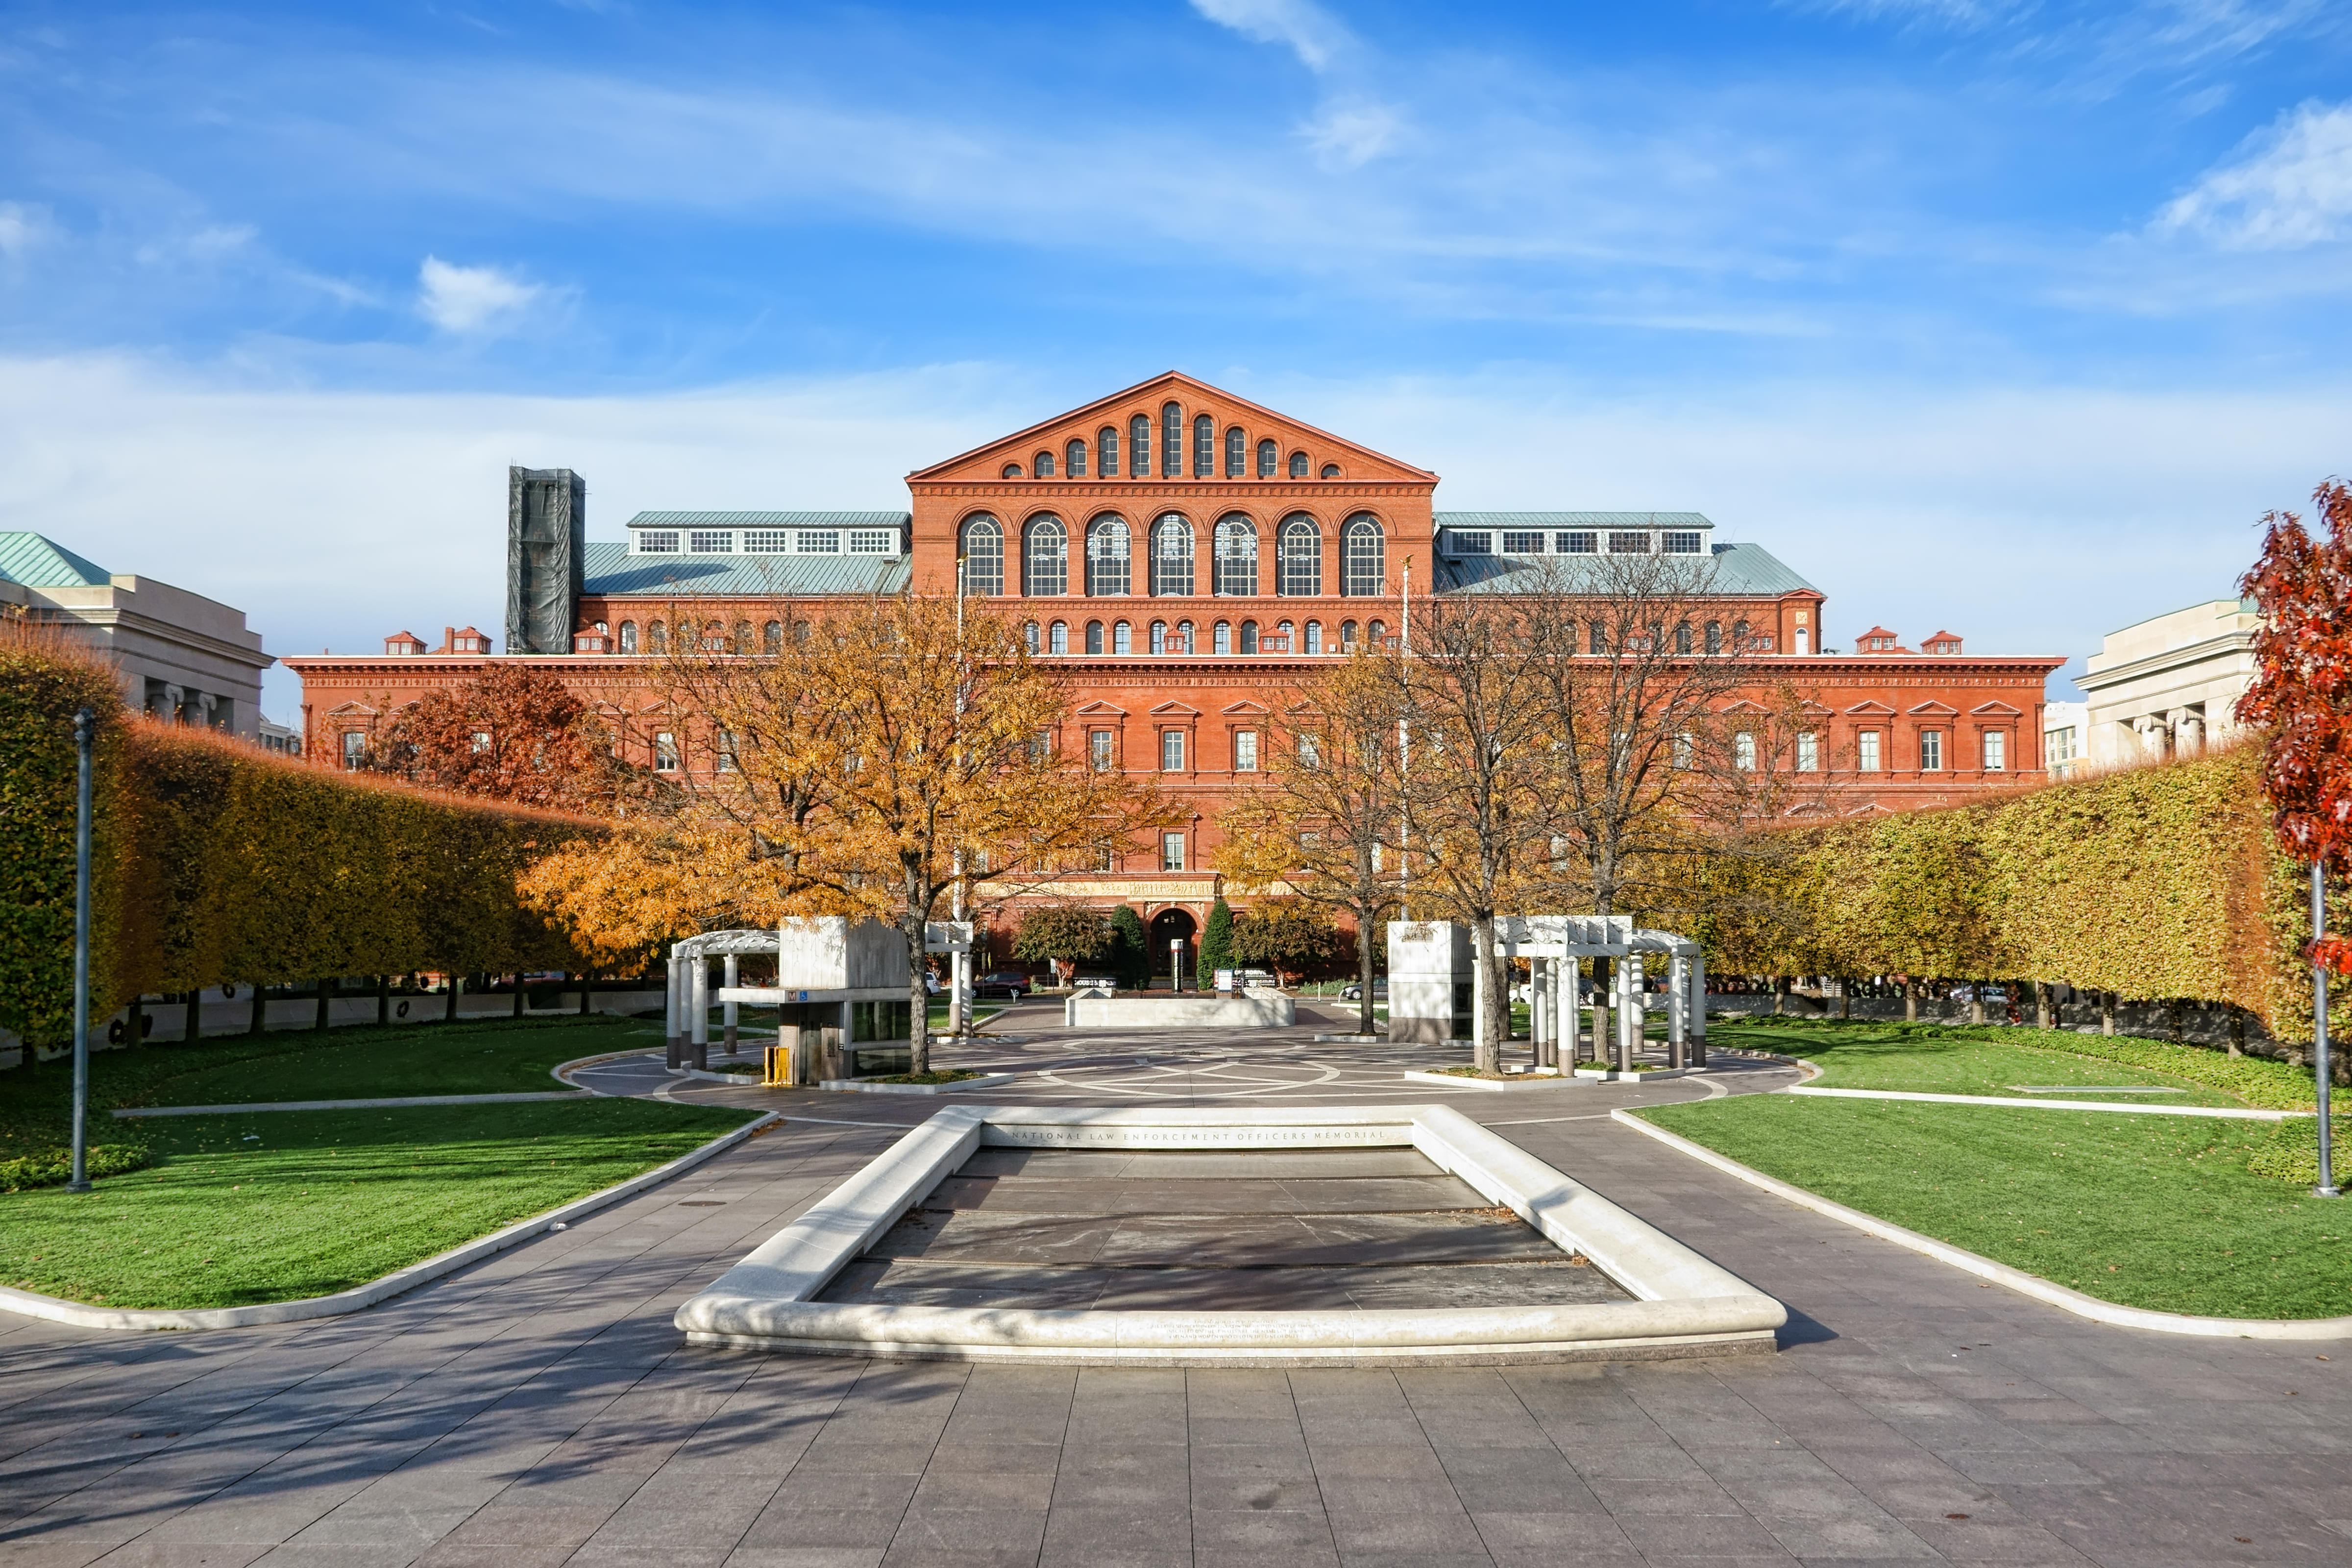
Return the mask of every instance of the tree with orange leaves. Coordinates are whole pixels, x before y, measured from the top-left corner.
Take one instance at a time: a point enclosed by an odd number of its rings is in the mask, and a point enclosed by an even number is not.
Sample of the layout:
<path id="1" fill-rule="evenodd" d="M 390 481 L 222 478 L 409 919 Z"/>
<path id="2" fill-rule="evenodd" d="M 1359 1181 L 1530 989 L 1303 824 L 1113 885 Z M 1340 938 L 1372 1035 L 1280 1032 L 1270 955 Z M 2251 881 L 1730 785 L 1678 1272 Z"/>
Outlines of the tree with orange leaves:
<path id="1" fill-rule="evenodd" d="M 614 757 L 612 735 L 555 675 L 525 662 L 500 661 L 478 679 L 426 696 L 404 710 L 372 737 L 362 765 L 415 784 L 534 806 L 608 811 L 651 793 L 650 779 Z"/>

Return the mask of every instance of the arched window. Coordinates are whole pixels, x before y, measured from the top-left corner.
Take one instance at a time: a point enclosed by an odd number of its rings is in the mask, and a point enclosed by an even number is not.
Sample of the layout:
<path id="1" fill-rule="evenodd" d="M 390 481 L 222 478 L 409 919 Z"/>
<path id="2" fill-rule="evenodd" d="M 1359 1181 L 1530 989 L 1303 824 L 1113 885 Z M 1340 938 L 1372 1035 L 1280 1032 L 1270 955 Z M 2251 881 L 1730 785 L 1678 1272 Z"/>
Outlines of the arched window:
<path id="1" fill-rule="evenodd" d="M 1004 592 L 1004 543 L 1002 527 L 994 518 L 983 514 L 969 519 L 963 529 L 964 592 L 969 595 L 988 596 L 1000 595 Z"/>
<path id="2" fill-rule="evenodd" d="M 1677 626 L 1675 634 L 1675 652 L 1679 655 L 1687 655 L 1693 652 L 1694 640 L 1692 629 L 1688 623 L 1683 623 Z"/>
<path id="3" fill-rule="evenodd" d="M 1288 462 L 1288 473 L 1290 478 L 1304 479 L 1310 477 L 1310 458 L 1305 451 L 1301 450 L 1291 453 Z"/>
<path id="4" fill-rule="evenodd" d="M 1385 649 L 1387 642 L 1387 629 L 1383 621 L 1374 620 L 1368 624 L 1367 631 L 1368 647 L 1375 651 Z"/>
<path id="5" fill-rule="evenodd" d="M 625 621 L 620 624 L 618 635 L 620 653 L 633 655 L 638 652 L 638 628 L 634 621 Z"/>
<path id="6" fill-rule="evenodd" d="M 1112 651 L 1114 655 L 1123 656 L 1132 654 L 1132 631 L 1129 623 L 1120 620 L 1114 625 L 1113 633 Z"/>
<path id="7" fill-rule="evenodd" d="M 1312 520 L 1301 514 L 1295 514 L 1282 522 L 1279 536 L 1277 592 L 1286 596 L 1318 595 L 1321 591 L 1321 557 L 1319 531 Z"/>
<path id="8" fill-rule="evenodd" d="M 1745 619 L 1735 622 L 1733 626 L 1731 647 L 1735 652 L 1743 652 L 1748 649 L 1750 639 L 1750 631 L 1748 623 Z"/>
<path id="9" fill-rule="evenodd" d="M 1213 653 L 1219 655 L 1230 655 L 1233 650 L 1232 626 L 1229 622 L 1220 621 L 1214 624 L 1213 630 Z"/>
<path id="10" fill-rule="evenodd" d="M 1024 640 L 1027 652 L 1034 656 L 1041 652 L 1041 630 L 1038 623 L 1033 620 L 1024 624 Z"/>
<path id="11" fill-rule="evenodd" d="M 1225 456 L 1225 478 L 1245 478 L 1248 449 L 1246 434 L 1240 426 L 1231 426 L 1226 433 Z"/>
<path id="12" fill-rule="evenodd" d="M 1257 475 L 1262 478 L 1276 477 L 1278 463 L 1278 449 L 1276 442 L 1268 438 L 1259 441 L 1257 451 Z"/>
<path id="13" fill-rule="evenodd" d="M 1129 523 L 1121 517 L 1107 516 L 1095 520 L 1089 526 L 1087 543 L 1087 591 L 1090 596 L 1124 595 L 1131 593 L 1131 532 Z"/>
<path id="14" fill-rule="evenodd" d="M 1067 477 L 1074 479 L 1087 477 L 1087 443 L 1083 438 L 1074 438 L 1067 443 L 1066 450 L 1066 472 Z"/>
<path id="15" fill-rule="evenodd" d="M 1710 621 L 1706 624 L 1704 651 L 1709 655 L 1718 655 L 1723 651 L 1721 622 Z"/>
<path id="16" fill-rule="evenodd" d="M 1286 620 L 1277 624 L 1274 630 L 1273 641 L 1275 645 L 1271 651 L 1280 653 L 1290 653 L 1296 651 L 1293 623 Z"/>
<path id="17" fill-rule="evenodd" d="M 1048 651 L 1059 655 L 1066 655 L 1069 651 L 1068 628 L 1066 623 L 1056 620 L 1050 625 L 1048 639 Z"/>
<path id="18" fill-rule="evenodd" d="M 1312 655 L 1318 655 L 1324 652 L 1323 629 L 1320 621 L 1311 620 L 1306 624 L 1303 652 Z"/>
<path id="19" fill-rule="evenodd" d="M 780 621 L 770 620 L 763 626 L 761 637 L 761 652 L 771 655 L 779 654 L 783 650 L 783 627 Z"/>
<path id="20" fill-rule="evenodd" d="M 1155 596 L 1189 596 L 1193 591 L 1193 536 L 1191 522 L 1179 513 L 1166 513 L 1153 525 L 1150 569 L 1150 593 Z"/>
<path id="21" fill-rule="evenodd" d="M 1097 477 L 1118 477 L 1119 473 L 1119 434 L 1116 426 L 1107 426 L 1100 428 L 1097 437 Z"/>
<path id="22" fill-rule="evenodd" d="M 1337 464 L 1327 463 L 1321 467 L 1320 477 L 1325 479 L 1335 479 L 1340 477 L 1340 469 Z"/>
<path id="23" fill-rule="evenodd" d="M 1181 477 L 1183 469 L 1184 423 L 1180 405 L 1172 401 L 1163 405 L 1161 420 L 1161 450 L 1160 458 L 1161 477 L 1171 479 Z"/>
<path id="24" fill-rule="evenodd" d="M 1051 451 L 1041 451 L 1036 454 L 1033 461 L 1033 473 L 1039 479 L 1055 477 L 1055 457 Z"/>
<path id="25" fill-rule="evenodd" d="M 753 649 L 751 626 L 748 621 L 738 621 L 734 625 L 729 651 L 740 655 L 751 653 Z"/>
<path id="26" fill-rule="evenodd" d="M 1214 594 L 1221 596 L 1255 595 L 1258 591 L 1258 541 L 1254 522 L 1240 514 L 1228 514 L 1214 526 Z"/>
<path id="27" fill-rule="evenodd" d="M 1149 417 L 1139 413 L 1129 420 L 1129 471 L 1131 477 L 1140 478 L 1149 477 L 1150 469 L 1151 429 Z"/>
<path id="28" fill-rule="evenodd" d="M 1050 515 L 1042 515 L 1028 521 L 1025 538 L 1024 592 L 1030 596 L 1061 595 L 1067 593 L 1067 563 L 1066 531 L 1059 520 Z"/>
<path id="29" fill-rule="evenodd" d="M 804 645 L 809 641 L 811 635 L 811 625 L 805 621 L 796 621 L 793 623 L 791 634 L 793 642 L 799 645 Z"/>
<path id="30" fill-rule="evenodd" d="M 1024 468 L 1022 465 L 1016 462 L 1004 465 L 1002 473 L 1003 477 L 1008 479 L 1015 479 L 1024 477 Z"/>
<path id="31" fill-rule="evenodd" d="M 1170 652 L 1190 655 L 1194 651 L 1193 637 L 1194 627 L 1191 620 L 1178 622 L 1171 645 Z"/>
<path id="32" fill-rule="evenodd" d="M 1246 656 L 1255 656 L 1260 651 L 1258 625 L 1253 620 L 1243 622 L 1240 630 L 1240 653 Z"/>
<path id="33" fill-rule="evenodd" d="M 1212 416 L 1204 414 L 1196 416 L 1193 423 L 1192 476 L 1196 478 L 1213 477 L 1215 472 L 1215 428 Z"/>
<path id="34" fill-rule="evenodd" d="M 1097 620 L 1087 623 L 1085 637 L 1085 651 L 1089 655 L 1100 656 L 1105 652 L 1104 624 Z"/>
<path id="35" fill-rule="evenodd" d="M 659 620 L 650 622 L 647 630 L 647 651 L 656 654 L 662 654 L 667 652 L 667 637 L 665 624 Z"/>
<path id="36" fill-rule="evenodd" d="M 1343 620 L 1339 628 L 1339 650 L 1342 654 L 1352 652 L 1357 643 L 1358 632 L 1357 623 L 1352 620 Z"/>
<path id="37" fill-rule="evenodd" d="M 1149 651 L 1153 654 L 1164 654 L 1167 650 L 1167 624 L 1158 620 L 1150 624 L 1149 631 Z"/>
<path id="38" fill-rule="evenodd" d="M 713 620 L 706 623 L 703 629 L 701 646 L 705 651 L 719 652 L 726 651 L 729 646 L 725 629 L 720 622 Z"/>
<path id="39" fill-rule="evenodd" d="M 1344 596 L 1380 596 L 1384 587 L 1384 537 L 1380 522 L 1368 515 L 1359 514 L 1345 524 L 1342 536 L 1341 591 Z"/>

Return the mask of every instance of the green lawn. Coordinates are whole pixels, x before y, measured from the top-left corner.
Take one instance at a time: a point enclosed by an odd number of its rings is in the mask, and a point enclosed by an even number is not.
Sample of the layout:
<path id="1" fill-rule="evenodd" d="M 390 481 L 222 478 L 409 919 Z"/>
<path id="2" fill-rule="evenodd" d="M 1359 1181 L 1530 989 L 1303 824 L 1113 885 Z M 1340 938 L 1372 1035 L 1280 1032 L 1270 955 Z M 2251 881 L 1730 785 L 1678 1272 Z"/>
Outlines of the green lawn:
<path id="1" fill-rule="evenodd" d="M 2263 1122 L 1891 1102 L 1838 1101 L 1761 1094 L 1641 1111 L 1661 1126 L 1795 1185 L 2112 1302 L 2169 1311 L 2249 1318 L 2313 1318 L 2352 1313 L 2352 1207 L 2248 1170 L 2249 1163 L 2303 1131 Z"/>
<path id="2" fill-rule="evenodd" d="M 266 1112 L 145 1120 L 139 1128 L 154 1160 L 147 1168 L 100 1181 L 91 1194 L 73 1195 L 54 1187 L 0 1195 L 0 1284 L 115 1307 L 213 1307 L 296 1299 L 347 1289 L 674 1159 L 758 1113 L 630 1100 L 600 1100 L 323 1112 Z"/>

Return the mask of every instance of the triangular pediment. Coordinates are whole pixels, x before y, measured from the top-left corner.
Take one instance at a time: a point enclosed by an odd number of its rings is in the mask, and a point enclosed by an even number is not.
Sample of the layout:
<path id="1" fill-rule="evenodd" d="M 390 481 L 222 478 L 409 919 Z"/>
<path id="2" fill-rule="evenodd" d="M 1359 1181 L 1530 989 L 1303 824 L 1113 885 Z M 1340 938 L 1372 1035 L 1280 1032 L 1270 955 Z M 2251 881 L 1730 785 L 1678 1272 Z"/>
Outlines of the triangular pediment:
<path id="1" fill-rule="evenodd" d="M 1844 710 L 1850 716 L 1876 718 L 1880 717 L 1890 718 L 1895 715 L 1895 710 L 1886 704 L 1874 700 L 1867 700 Z"/>
<path id="2" fill-rule="evenodd" d="M 1200 710 L 1180 702 L 1171 700 L 1150 710 L 1150 717 L 1200 717 Z"/>
<path id="3" fill-rule="evenodd" d="M 1127 716 L 1127 710 L 1108 702 L 1097 700 L 1085 705 L 1076 710 L 1076 716 L 1083 718 L 1122 718 Z"/>
<path id="4" fill-rule="evenodd" d="M 1151 430 L 1149 483 L 1254 481 L 1271 484 L 1397 482 L 1434 486 L 1439 476 L 1177 372 L 1171 371 L 909 474 L 906 482 L 1017 482 L 1041 497 L 1080 484 L 1118 485 L 1136 479 L 1127 440 L 1134 418 L 1143 416 Z M 1172 402 L 1181 410 L 1184 474 L 1162 474 L 1163 409 Z M 1193 476 L 1194 421 L 1205 414 L 1214 424 L 1214 474 Z M 1105 426 L 1118 432 L 1121 461 L 1118 476 L 1100 475 L 1098 437 Z M 1236 427 L 1244 432 L 1244 474 L 1237 479 L 1225 475 L 1226 433 Z M 1087 473 L 1074 477 L 1066 472 L 1068 447 L 1074 440 L 1087 444 Z M 1276 443 L 1276 474 L 1269 479 L 1259 475 L 1258 446 L 1269 438 Z M 1040 452 L 1055 457 L 1054 477 L 1039 478 L 1036 458 Z M 1307 458 L 1305 478 L 1292 476 L 1292 458 L 1302 452 Z"/>
<path id="5" fill-rule="evenodd" d="M 373 706 L 356 700 L 341 704 L 330 710 L 328 713 L 329 718 L 343 717 L 372 716 L 380 711 Z"/>
<path id="6" fill-rule="evenodd" d="M 2007 703 L 1995 700 L 1979 705 L 1970 710 L 1971 716 L 1987 717 L 2022 717 L 2021 710 Z"/>
<path id="7" fill-rule="evenodd" d="M 1272 710 L 1265 704 L 1250 700 L 1244 700 L 1226 706 L 1220 711 L 1225 716 L 1254 716 L 1269 714 Z"/>
<path id="8" fill-rule="evenodd" d="M 1908 716 L 1920 717 L 1958 717 L 1958 710 L 1941 702 L 1933 700 L 1912 707 L 1907 711 Z"/>

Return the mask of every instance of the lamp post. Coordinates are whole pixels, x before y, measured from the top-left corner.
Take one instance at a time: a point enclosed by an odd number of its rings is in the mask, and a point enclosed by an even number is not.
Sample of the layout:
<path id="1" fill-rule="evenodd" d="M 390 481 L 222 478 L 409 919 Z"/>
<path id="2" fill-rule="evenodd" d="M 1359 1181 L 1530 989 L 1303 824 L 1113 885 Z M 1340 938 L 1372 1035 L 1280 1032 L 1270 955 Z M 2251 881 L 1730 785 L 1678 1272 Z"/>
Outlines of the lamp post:
<path id="1" fill-rule="evenodd" d="M 91 1191 L 86 1170 L 89 994 L 90 893 L 92 824 L 92 755 L 95 713 L 86 706 L 78 711 L 73 724 L 78 753 L 78 790 L 77 798 L 72 1122 L 70 1178 L 66 1189 L 73 1194 Z"/>
<path id="2" fill-rule="evenodd" d="M 2341 1197 L 2341 1190 L 2335 1183 L 2332 1166 L 2332 1135 L 2330 1104 L 2332 1071 L 2328 1029 L 2329 987 L 2326 964 L 2315 952 L 2314 964 L 2315 1025 L 2315 1068 L 2317 1117 L 2318 1184 L 2314 1194 L 2325 1197 Z M 2312 862 L 2310 885 L 2311 921 L 2315 947 L 2326 937 L 2325 859 Z"/>
<path id="3" fill-rule="evenodd" d="M 1171 959 L 1171 993 L 1181 993 L 1182 958 L 1185 944 L 1183 939 L 1171 939 L 1170 945 Z"/>

